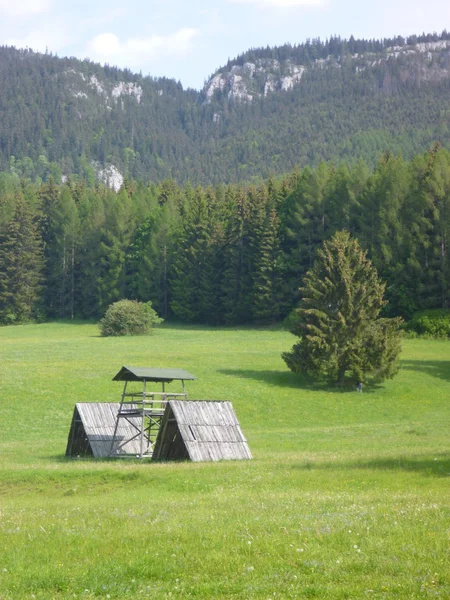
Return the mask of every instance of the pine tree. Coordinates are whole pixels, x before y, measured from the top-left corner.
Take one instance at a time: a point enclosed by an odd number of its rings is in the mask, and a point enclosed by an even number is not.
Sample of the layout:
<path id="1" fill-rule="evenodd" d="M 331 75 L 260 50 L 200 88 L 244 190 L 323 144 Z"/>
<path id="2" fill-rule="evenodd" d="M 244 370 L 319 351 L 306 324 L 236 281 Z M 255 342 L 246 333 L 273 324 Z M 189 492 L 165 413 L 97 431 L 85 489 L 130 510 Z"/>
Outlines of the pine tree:
<path id="1" fill-rule="evenodd" d="M 52 177 L 48 181 L 42 184 L 36 193 L 40 203 L 40 210 L 41 216 L 40 221 L 41 233 L 43 244 L 44 261 L 43 278 L 44 286 L 43 293 L 44 305 L 47 316 L 52 317 L 60 316 L 60 291 L 59 287 L 61 271 L 60 256 L 57 248 L 58 244 L 58 230 L 60 226 L 59 219 L 58 209 L 60 190 Z"/>
<path id="2" fill-rule="evenodd" d="M 447 155 L 436 144 L 425 156 L 416 158 L 412 164 L 412 179 L 401 214 L 403 233 L 402 256 L 397 269 L 394 288 L 401 286 L 405 299 L 401 305 L 402 313 L 409 317 L 418 309 L 438 307 L 445 307 L 447 302 L 446 282 L 447 276 L 446 244 L 448 225 L 449 182 Z"/>
<path id="3" fill-rule="evenodd" d="M 280 286 L 279 267 L 279 250 L 278 239 L 279 221 L 275 209 L 269 206 L 261 235 L 259 253 L 256 263 L 253 287 L 252 317 L 255 323 L 268 323 L 277 321 L 279 317 L 279 290 Z"/>
<path id="4" fill-rule="evenodd" d="M 282 354 L 289 368 L 295 372 L 303 372 L 316 377 L 325 377 L 343 384 L 346 374 L 356 381 L 362 381 L 370 374 L 381 380 L 393 377 L 398 369 L 397 359 L 401 349 L 399 328 L 400 320 L 379 318 L 379 314 L 385 302 L 383 298 L 385 286 L 378 277 L 377 272 L 356 240 L 351 238 L 347 231 L 336 232 L 330 241 L 326 242 L 318 253 L 312 269 L 307 273 L 301 289 L 302 300 L 292 324 L 291 331 L 302 339 L 288 352 Z"/>
<path id="5" fill-rule="evenodd" d="M 60 190 L 52 184 L 53 192 L 47 196 L 45 192 L 46 187 L 41 187 L 39 194 L 41 202 L 41 225 L 45 242 L 44 254 L 45 258 L 43 301 L 47 316 L 65 318 L 74 316 L 74 271 L 79 231 L 77 208 L 68 185 L 62 186 Z"/>
<path id="6" fill-rule="evenodd" d="M 250 321 L 251 301 L 250 296 L 252 289 L 252 283 L 250 271 L 249 256 L 251 252 L 249 245 L 250 232 L 249 227 L 250 209 L 248 196 L 243 188 L 236 190 L 236 195 L 232 203 L 232 211 L 226 228 L 224 250 L 224 275 L 222 285 L 222 300 L 224 308 L 224 319 L 227 324 L 245 323 Z"/>
<path id="7" fill-rule="evenodd" d="M 14 212 L 5 232 L 0 236 L 0 322 L 5 324 L 12 323 L 21 323 L 33 318 L 40 297 L 41 275 L 43 264 L 42 246 L 36 223 L 30 207 L 21 194 L 19 194 L 16 201 Z"/>
<path id="8" fill-rule="evenodd" d="M 420 180 L 419 188 L 422 205 L 421 217 L 423 236 L 421 247 L 421 268 L 419 280 L 418 297 L 421 307 L 430 308 L 434 307 L 447 308 L 449 303 L 449 274 L 448 247 L 450 231 L 450 155 L 437 144 L 428 154 L 427 165 Z"/>
<path id="9" fill-rule="evenodd" d="M 101 316 L 102 312 L 99 307 L 98 284 L 102 272 L 100 248 L 101 232 L 105 226 L 105 209 L 102 197 L 92 189 L 82 197 L 78 207 L 80 218 L 80 227 L 81 233 L 80 248 L 75 267 L 75 285 L 76 291 L 75 314 L 83 318 L 92 318 Z"/>
<path id="10" fill-rule="evenodd" d="M 404 253 L 404 242 L 406 231 L 401 217 L 407 203 L 411 183 L 410 168 L 401 158 L 393 156 L 390 152 L 386 152 L 380 160 L 375 170 L 368 178 L 360 194 L 358 224 L 358 238 L 363 248 L 367 249 L 372 262 L 377 270 L 387 282 L 386 296 L 389 300 L 389 305 L 383 312 L 392 315 L 403 314 L 414 311 L 414 293 L 411 286 L 414 282 L 405 280 L 402 275 L 405 268 L 404 262 L 408 259 Z"/>
<path id="11" fill-rule="evenodd" d="M 223 210 L 218 203 L 218 199 L 214 190 L 209 187 L 206 191 L 206 198 L 208 211 L 207 222 L 207 227 L 208 235 L 205 241 L 201 275 L 200 278 L 200 322 L 217 325 L 223 322 L 223 309 L 221 291 L 221 286 L 223 278 L 224 264 L 223 254 L 224 242 Z"/>
<path id="12" fill-rule="evenodd" d="M 171 307 L 175 315 L 184 321 L 193 322 L 201 322 L 205 319 L 202 310 L 202 281 L 210 235 L 208 228 L 208 209 L 206 197 L 204 192 L 199 186 L 190 198 L 178 236 L 176 244 L 176 254 L 173 262 L 171 279 L 172 299 Z"/>
<path id="13" fill-rule="evenodd" d="M 326 226 L 323 202 L 324 198 L 324 192 L 329 176 L 329 168 L 323 164 L 315 171 L 305 167 L 294 190 L 286 199 L 285 203 L 280 212 L 280 226 L 281 270 L 283 283 L 281 293 L 281 313 L 284 317 L 299 300 L 298 289 L 298 283 L 312 266 L 317 249 L 326 237 Z"/>

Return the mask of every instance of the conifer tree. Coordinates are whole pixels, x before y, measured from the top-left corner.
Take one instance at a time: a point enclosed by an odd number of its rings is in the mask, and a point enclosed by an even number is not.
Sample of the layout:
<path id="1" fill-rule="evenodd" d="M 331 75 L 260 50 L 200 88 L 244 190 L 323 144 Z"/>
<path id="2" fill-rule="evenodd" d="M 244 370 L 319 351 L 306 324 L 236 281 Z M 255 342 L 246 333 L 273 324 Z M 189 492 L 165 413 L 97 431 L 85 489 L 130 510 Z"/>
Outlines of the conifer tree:
<path id="1" fill-rule="evenodd" d="M 171 280 L 172 294 L 172 310 L 181 320 L 191 322 L 202 322 L 201 296 L 202 292 L 202 275 L 206 253 L 209 242 L 210 233 L 208 229 L 208 211 L 207 202 L 204 191 L 198 186 L 189 202 L 183 222 L 180 228 L 176 245 L 176 255 L 173 263 Z"/>
<path id="2" fill-rule="evenodd" d="M 71 193 L 70 185 L 65 185 L 52 197 L 52 201 L 47 204 L 42 187 L 39 191 L 41 202 L 41 225 L 45 242 L 44 255 L 45 259 L 43 295 L 43 302 L 47 316 L 64 318 L 69 317 L 73 318 L 74 310 L 74 289 L 75 263 L 78 238 L 78 221 L 77 208 Z"/>
<path id="3" fill-rule="evenodd" d="M 16 201 L 14 212 L 5 232 L 0 236 L 0 323 L 8 324 L 24 322 L 32 318 L 37 307 L 41 287 L 41 274 L 43 266 L 43 259 L 41 241 L 36 223 L 30 207 L 21 194 L 19 194 Z"/>
<path id="4" fill-rule="evenodd" d="M 222 300 L 224 308 L 224 321 L 229 324 L 249 322 L 250 301 L 248 296 L 252 289 L 249 268 L 249 225 L 248 227 L 250 209 L 247 195 L 243 189 L 238 189 L 234 203 L 232 212 L 226 228 L 224 250 L 224 275 L 222 285 Z"/>
<path id="5" fill-rule="evenodd" d="M 43 297 L 46 314 L 50 317 L 61 316 L 59 312 L 59 300 L 60 258 L 57 250 L 59 222 L 58 207 L 60 191 L 59 187 L 51 176 L 48 181 L 42 184 L 37 191 L 37 195 L 40 205 L 40 223 L 44 258 L 43 279 L 44 284 Z"/>
<path id="6" fill-rule="evenodd" d="M 282 285 L 281 298 L 281 314 L 285 316 L 299 300 L 298 289 L 298 283 L 312 266 L 316 250 L 326 237 L 326 227 L 323 203 L 325 187 L 329 177 L 329 169 L 325 164 L 321 164 L 315 172 L 306 167 L 298 179 L 297 186 L 287 198 L 280 212 L 280 234 Z"/>
<path id="7" fill-rule="evenodd" d="M 416 209 L 417 226 L 412 230 L 408 231 L 409 246 L 414 252 L 415 264 L 419 266 L 415 275 L 416 291 L 418 303 L 421 308 L 430 308 L 434 307 L 447 308 L 449 303 L 449 279 L 448 242 L 450 231 L 450 154 L 437 144 L 427 153 L 425 169 L 418 176 L 414 195 L 412 199 L 414 203 L 410 210 Z"/>
<path id="8" fill-rule="evenodd" d="M 101 311 L 99 306 L 98 285 L 102 270 L 100 247 L 101 233 L 105 226 L 105 209 L 102 197 L 91 188 L 82 198 L 79 204 L 81 239 L 81 246 L 76 265 L 75 284 L 77 292 L 76 294 L 75 313 L 85 318 L 91 318 L 101 316 Z"/>
<path id="9" fill-rule="evenodd" d="M 446 261 L 441 259 L 442 242 L 445 238 L 445 185 L 439 191 L 440 170 L 438 166 L 443 156 L 437 144 L 424 155 L 416 158 L 411 165 L 413 173 L 407 196 L 401 214 L 403 234 L 402 247 L 402 256 L 397 269 L 394 288 L 399 287 L 405 300 L 400 304 L 401 313 L 410 318 L 415 310 L 441 306 L 443 288 L 439 276 Z M 444 237 L 440 235 L 441 225 L 444 225 Z M 441 222 L 441 210 L 444 218 Z"/>
<path id="10" fill-rule="evenodd" d="M 224 262 L 223 258 L 224 238 L 223 216 L 214 189 L 208 188 L 206 192 L 206 198 L 208 210 L 207 221 L 208 236 L 205 240 L 202 268 L 200 278 L 200 321 L 204 323 L 218 324 L 223 322 L 223 310 L 221 292 L 221 286 L 223 278 Z"/>
<path id="11" fill-rule="evenodd" d="M 275 209 L 269 206 L 260 241 L 259 255 L 256 262 L 253 289 L 252 315 L 255 322 L 260 323 L 268 323 L 277 321 L 279 317 L 279 289 L 280 285 L 279 268 L 279 248 L 278 239 L 279 221 Z"/>
<path id="12" fill-rule="evenodd" d="M 398 356 L 400 352 L 400 319 L 378 318 L 384 303 L 383 297 L 385 286 L 378 277 L 377 272 L 356 240 L 351 238 L 347 231 L 339 231 L 319 250 L 312 269 L 307 273 L 301 289 L 302 299 L 292 323 L 291 331 L 302 339 L 289 352 L 283 353 L 283 358 L 290 369 L 295 372 L 302 372 L 317 377 L 324 377 L 343 384 L 346 376 L 350 376 L 354 381 L 363 381 L 369 374 L 381 380 L 393 377 L 398 369 Z"/>

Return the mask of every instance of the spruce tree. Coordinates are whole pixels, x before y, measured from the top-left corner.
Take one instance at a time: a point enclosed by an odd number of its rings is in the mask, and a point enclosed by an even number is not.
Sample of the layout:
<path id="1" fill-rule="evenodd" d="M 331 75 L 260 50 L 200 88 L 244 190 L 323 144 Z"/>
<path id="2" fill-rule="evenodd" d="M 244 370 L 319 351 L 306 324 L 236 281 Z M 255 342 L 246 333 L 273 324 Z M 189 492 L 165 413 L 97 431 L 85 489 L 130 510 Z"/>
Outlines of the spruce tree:
<path id="1" fill-rule="evenodd" d="M 286 316 L 295 304 L 299 301 L 298 288 L 298 283 L 312 266 L 316 250 L 326 237 L 326 226 L 328 222 L 324 213 L 324 191 L 330 175 L 328 166 L 322 163 L 315 172 L 306 167 L 298 179 L 296 187 L 287 198 L 280 211 L 280 237 L 282 282 L 280 305 L 282 315 Z"/>
<path id="2" fill-rule="evenodd" d="M 224 248 L 224 275 L 222 285 L 222 301 L 224 308 L 224 319 L 227 324 L 245 323 L 250 321 L 250 307 L 251 303 L 249 295 L 252 291 L 249 256 L 251 252 L 249 241 L 249 222 L 250 208 L 248 196 L 241 187 L 237 192 L 232 212 L 226 228 Z"/>
<path id="3" fill-rule="evenodd" d="M 211 188 L 206 191 L 206 197 L 208 209 L 207 226 L 209 234 L 205 241 L 203 261 L 202 269 L 200 277 L 200 319 L 202 323 L 219 324 L 223 322 L 223 309 L 221 293 L 221 286 L 223 278 L 224 262 L 223 258 L 224 242 L 224 231 L 222 210 L 218 204 L 218 200 L 215 193 Z"/>
<path id="4" fill-rule="evenodd" d="M 7 324 L 25 322 L 33 317 L 39 300 L 40 289 L 43 261 L 41 241 L 31 208 L 20 193 L 17 198 L 14 212 L 5 232 L 0 236 L 0 323 Z"/>
<path id="5" fill-rule="evenodd" d="M 210 233 L 208 229 L 208 205 L 204 191 L 198 186 L 189 201 L 178 235 L 176 246 L 176 254 L 172 267 L 171 281 L 172 295 L 172 302 L 171 307 L 175 315 L 183 321 L 192 322 L 202 322 L 204 316 L 202 312 L 202 287 L 205 256 L 206 256 L 209 243 Z"/>
<path id="6" fill-rule="evenodd" d="M 275 209 L 269 206 L 261 235 L 259 250 L 255 268 L 252 309 L 253 320 L 257 323 L 266 323 L 275 322 L 279 317 L 279 302 L 278 302 L 280 283 L 279 270 L 279 256 L 278 237 L 279 221 Z"/>
<path id="7" fill-rule="evenodd" d="M 58 214 L 58 209 L 60 189 L 51 176 L 48 181 L 40 185 L 37 194 L 40 206 L 40 225 L 44 258 L 43 279 L 44 284 L 43 289 L 43 301 L 47 316 L 52 317 L 60 316 L 60 295 L 59 291 L 60 277 L 60 257 L 57 249 L 58 243 L 58 231 L 60 228 L 60 219 L 61 215 Z"/>
<path id="8" fill-rule="evenodd" d="M 282 355 L 289 368 L 295 372 L 302 372 L 320 378 L 324 377 L 343 384 L 346 376 L 356 381 L 363 381 L 369 374 L 380 380 L 393 377 L 398 369 L 398 357 L 401 348 L 400 319 L 379 318 L 379 314 L 385 303 L 383 297 L 386 285 L 378 278 L 377 272 L 356 240 L 351 238 L 347 231 L 339 231 L 319 250 L 312 269 L 306 275 L 301 290 L 302 298 L 301 303 L 292 322 L 291 331 L 301 339 L 291 350 Z"/>
<path id="9" fill-rule="evenodd" d="M 74 269 L 79 231 L 77 208 L 69 185 L 65 185 L 58 189 L 54 184 L 50 187 L 46 184 L 39 189 L 38 196 L 41 202 L 40 208 L 41 212 L 40 222 L 44 246 L 45 265 L 44 270 L 43 300 L 46 315 L 50 317 L 73 318 L 74 314 Z"/>

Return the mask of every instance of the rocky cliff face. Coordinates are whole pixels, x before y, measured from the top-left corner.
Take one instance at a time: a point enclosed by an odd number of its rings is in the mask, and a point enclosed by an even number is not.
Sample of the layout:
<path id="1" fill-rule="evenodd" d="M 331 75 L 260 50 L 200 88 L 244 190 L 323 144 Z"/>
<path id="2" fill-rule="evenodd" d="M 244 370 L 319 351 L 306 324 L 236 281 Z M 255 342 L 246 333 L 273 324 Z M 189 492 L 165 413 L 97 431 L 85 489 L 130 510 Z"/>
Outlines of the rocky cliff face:
<path id="1" fill-rule="evenodd" d="M 236 64 L 227 69 L 222 69 L 212 76 L 203 89 L 204 103 L 211 103 L 220 94 L 225 94 L 229 101 L 251 102 L 258 97 L 263 97 L 271 93 L 288 91 L 301 84 L 304 74 L 316 69 L 333 68 L 349 68 L 356 74 L 384 65 L 390 66 L 395 73 L 385 75 L 382 84 L 383 91 L 389 93 L 395 86 L 397 79 L 402 83 L 411 80 L 418 84 L 428 81 L 437 82 L 450 76 L 450 41 L 444 41 L 418 43 L 413 45 L 395 46 L 386 49 L 381 53 L 351 54 L 336 58 L 332 56 L 311 61 L 308 65 L 297 64 L 290 59 L 281 61 L 274 59 L 258 59 L 254 62 L 246 62 L 242 65 Z"/>
<path id="2" fill-rule="evenodd" d="M 68 87 L 71 91 L 72 96 L 81 100 L 87 100 L 93 96 L 97 102 L 100 98 L 108 109 L 112 103 L 117 103 L 125 97 L 130 97 L 134 99 L 137 104 L 140 104 L 143 93 L 142 87 L 136 83 L 120 81 L 114 85 L 100 79 L 94 74 L 87 76 L 83 73 L 72 68 L 66 70 L 63 74 L 58 76 Z M 124 105 L 122 101 L 122 109 Z"/>

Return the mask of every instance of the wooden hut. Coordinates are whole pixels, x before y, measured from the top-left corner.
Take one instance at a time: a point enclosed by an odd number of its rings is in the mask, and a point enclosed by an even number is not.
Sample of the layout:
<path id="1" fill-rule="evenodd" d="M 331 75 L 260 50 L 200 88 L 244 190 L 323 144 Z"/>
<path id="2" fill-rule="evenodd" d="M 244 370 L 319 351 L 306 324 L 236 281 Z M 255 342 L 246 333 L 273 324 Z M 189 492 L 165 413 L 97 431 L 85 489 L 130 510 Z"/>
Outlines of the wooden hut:
<path id="1" fill-rule="evenodd" d="M 119 424 L 116 429 L 118 415 L 121 403 L 103 403 L 76 403 L 74 410 L 67 445 L 66 456 L 92 456 L 97 458 L 126 455 L 138 455 L 140 451 L 140 442 L 135 433 L 140 431 L 140 419 L 131 417 L 126 420 L 120 420 Z"/>
<path id="2" fill-rule="evenodd" d="M 166 406 L 154 448 L 152 459 L 164 461 L 175 460 L 210 461 L 251 459 L 252 457 L 246 438 L 243 434 L 231 403 L 226 401 L 193 401 L 169 400 Z"/>

